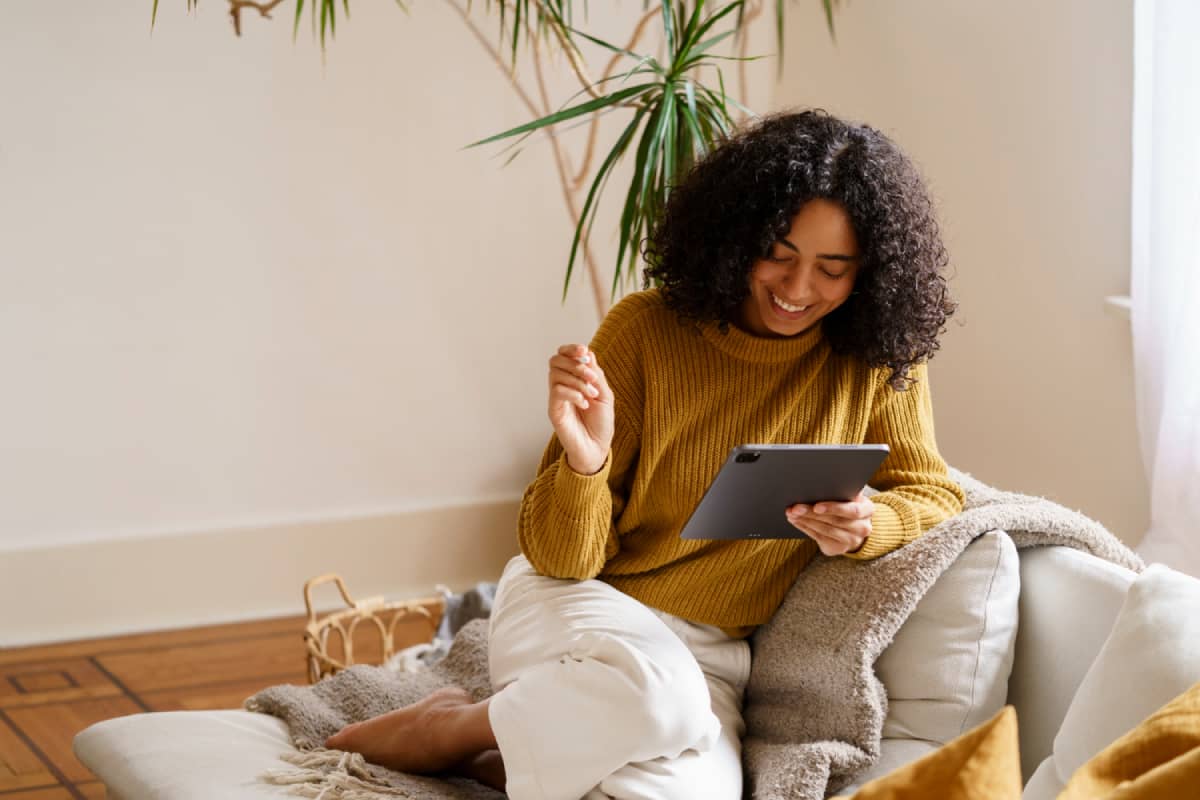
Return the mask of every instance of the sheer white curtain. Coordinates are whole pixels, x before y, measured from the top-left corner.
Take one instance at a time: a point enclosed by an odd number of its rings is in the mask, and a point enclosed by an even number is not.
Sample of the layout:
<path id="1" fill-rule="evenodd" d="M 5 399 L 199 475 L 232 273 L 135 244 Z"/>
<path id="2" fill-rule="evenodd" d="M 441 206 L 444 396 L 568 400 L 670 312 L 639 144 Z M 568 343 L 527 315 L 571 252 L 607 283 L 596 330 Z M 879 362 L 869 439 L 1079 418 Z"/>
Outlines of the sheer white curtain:
<path id="1" fill-rule="evenodd" d="M 1151 490 L 1151 526 L 1139 550 L 1147 561 L 1158 561 L 1200 577 L 1200 233 L 1200 51 L 1200 0 L 1135 0 L 1132 229 L 1132 314 L 1138 423 L 1142 452 Z"/>

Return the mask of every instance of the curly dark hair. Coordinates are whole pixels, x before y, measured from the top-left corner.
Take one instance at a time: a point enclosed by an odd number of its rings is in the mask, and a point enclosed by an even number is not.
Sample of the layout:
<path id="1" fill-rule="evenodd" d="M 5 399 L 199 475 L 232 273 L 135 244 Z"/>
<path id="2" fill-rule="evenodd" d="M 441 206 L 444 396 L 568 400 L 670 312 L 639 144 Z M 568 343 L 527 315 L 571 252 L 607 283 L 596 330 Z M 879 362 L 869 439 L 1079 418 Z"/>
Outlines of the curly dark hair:
<path id="1" fill-rule="evenodd" d="M 852 296 L 820 322 L 834 352 L 853 354 L 874 367 L 890 367 L 889 383 L 897 390 L 908 388 L 910 367 L 931 357 L 956 305 L 950 298 L 943 272 L 948 262 L 929 194 L 915 166 L 888 137 L 868 126 L 846 122 L 820 110 L 772 114 L 724 139 L 671 190 L 667 205 L 643 247 L 645 286 L 662 285 L 666 303 L 685 320 L 716 321 L 725 332 L 749 294 L 749 272 L 789 230 L 794 216 L 807 201 L 821 197 L 839 203 L 849 216 L 860 247 L 860 264 Z"/>

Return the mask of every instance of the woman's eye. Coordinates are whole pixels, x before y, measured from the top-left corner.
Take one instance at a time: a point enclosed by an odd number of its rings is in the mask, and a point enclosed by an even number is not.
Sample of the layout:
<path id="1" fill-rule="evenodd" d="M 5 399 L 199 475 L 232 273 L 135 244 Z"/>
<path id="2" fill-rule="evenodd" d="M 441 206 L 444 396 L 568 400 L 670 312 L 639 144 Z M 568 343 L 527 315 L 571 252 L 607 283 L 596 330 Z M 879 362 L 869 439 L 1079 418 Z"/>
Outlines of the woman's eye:
<path id="1" fill-rule="evenodd" d="M 824 269 L 821 271 L 830 278 L 836 280 L 845 277 L 846 271 L 838 273 L 834 273 Z"/>
<path id="2" fill-rule="evenodd" d="M 767 256 L 767 260 L 777 263 L 781 263 L 789 261 L 791 259 L 786 255 L 776 255 L 772 254 Z"/>

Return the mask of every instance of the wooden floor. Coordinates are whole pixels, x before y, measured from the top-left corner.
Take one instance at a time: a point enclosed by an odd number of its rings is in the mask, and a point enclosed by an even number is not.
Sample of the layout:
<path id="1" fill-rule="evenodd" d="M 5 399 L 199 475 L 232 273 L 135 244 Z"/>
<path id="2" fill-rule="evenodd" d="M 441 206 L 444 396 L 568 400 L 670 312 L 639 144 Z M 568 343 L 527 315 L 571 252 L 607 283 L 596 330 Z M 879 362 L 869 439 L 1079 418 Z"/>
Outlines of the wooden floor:
<path id="1" fill-rule="evenodd" d="M 265 687 L 282 683 L 307 684 L 306 654 L 302 634 L 307 617 L 294 617 L 0 651 L 0 800 L 97 800 L 106 796 L 102 784 L 72 755 L 71 742 L 76 733 L 96 722 L 113 717 L 149 711 L 240 708 L 244 699 Z M 355 637 L 356 662 L 378 663 L 381 651 Z M 398 647 L 422 640 L 419 627 L 407 641 L 398 629 Z"/>

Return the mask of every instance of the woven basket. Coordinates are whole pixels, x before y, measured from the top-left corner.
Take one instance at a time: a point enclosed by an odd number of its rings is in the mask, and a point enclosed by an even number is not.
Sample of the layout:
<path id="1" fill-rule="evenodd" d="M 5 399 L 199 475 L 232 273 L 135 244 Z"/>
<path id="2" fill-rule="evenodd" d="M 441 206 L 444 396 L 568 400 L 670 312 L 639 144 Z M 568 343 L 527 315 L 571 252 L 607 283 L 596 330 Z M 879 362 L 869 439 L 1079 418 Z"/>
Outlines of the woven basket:
<path id="1" fill-rule="evenodd" d="M 326 574 L 308 580 L 303 587 L 308 619 L 304 633 L 310 682 L 314 683 L 356 663 L 382 664 L 402 647 L 432 640 L 446 606 L 443 597 L 437 596 L 385 603 L 382 597 L 373 597 L 358 601 L 353 601 L 340 575 Z M 334 581 L 347 607 L 318 617 L 311 600 L 314 587 Z M 356 643 L 362 656 L 356 659 L 355 652 Z"/>

